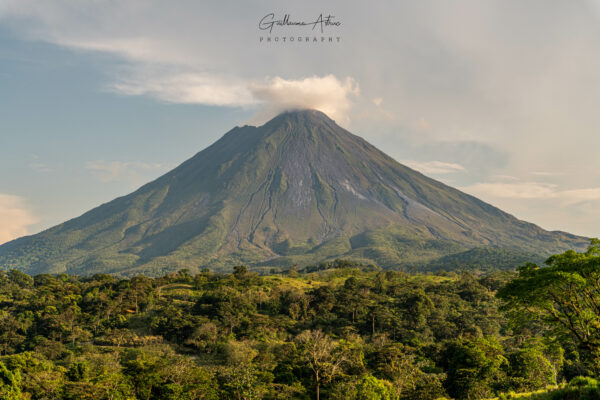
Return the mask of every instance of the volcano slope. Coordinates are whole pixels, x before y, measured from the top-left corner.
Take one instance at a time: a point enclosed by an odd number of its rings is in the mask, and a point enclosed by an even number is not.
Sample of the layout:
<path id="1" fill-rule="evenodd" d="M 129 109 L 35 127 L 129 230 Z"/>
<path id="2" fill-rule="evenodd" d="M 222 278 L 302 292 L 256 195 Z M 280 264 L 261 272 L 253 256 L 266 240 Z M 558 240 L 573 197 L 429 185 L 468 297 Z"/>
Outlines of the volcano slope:
<path id="1" fill-rule="evenodd" d="M 156 275 L 184 268 L 194 271 L 207 267 L 219 270 L 230 270 L 234 265 L 267 266 L 303 265 L 335 258 L 343 258 L 395 268 L 422 267 L 448 256 L 466 252 L 472 262 L 473 249 L 486 248 L 485 254 L 496 251 L 540 258 L 569 248 L 585 249 L 588 239 L 561 232 L 550 232 L 518 219 L 476 198 L 423 175 L 397 162 L 364 140 L 340 127 L 323 113 L 311 109 L 281 114 L 262 126 L 235 127 L 216 142 L 176 168 L 132 193 L 102 205 L 80 216 L 38 234 L 18 239 L 0 246 L 0 267 L 18 269 L 31 274 L 64 272 L 78 274 L 111 273 L 125 275 L 141 273 Z"/>

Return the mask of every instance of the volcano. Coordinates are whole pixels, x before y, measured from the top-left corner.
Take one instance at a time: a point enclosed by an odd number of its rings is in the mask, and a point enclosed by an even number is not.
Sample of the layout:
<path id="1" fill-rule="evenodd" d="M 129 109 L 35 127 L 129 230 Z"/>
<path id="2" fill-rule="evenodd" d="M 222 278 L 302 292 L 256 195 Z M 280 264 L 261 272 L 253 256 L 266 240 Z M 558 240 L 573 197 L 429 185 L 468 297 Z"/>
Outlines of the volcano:
<path id="1" fill-rule="evenodd" d="M 304 110 L 283 113 L 261 126 L 235 127 L 216 142 L 169 172 L 132 193 L 102 205 L 80 216 L 38 234 L 18 239 L 0 246 L 0 267 L 19 269 L 30 274 L 63 272 L 86 275 L 99 273 L 156 275 L 185 268 L 194 271 L 207 267 L 217 270 L 229 270 L 235 265 L 243 264 L 256 267 L 302 265 L 338 258 L 350 259 L 392 268 L 423 267 L 447 259 L 460 260 L 460 255 L 486 254 L 509 254 L 513 257 L 542 257 L 567 249 L 584 249 L 588 239 L 562 232 L 550 232 L 516 218 L 485 202 L 423 175 L 397 162 L 361 138 L 350 133 L 319 111 Z"/>

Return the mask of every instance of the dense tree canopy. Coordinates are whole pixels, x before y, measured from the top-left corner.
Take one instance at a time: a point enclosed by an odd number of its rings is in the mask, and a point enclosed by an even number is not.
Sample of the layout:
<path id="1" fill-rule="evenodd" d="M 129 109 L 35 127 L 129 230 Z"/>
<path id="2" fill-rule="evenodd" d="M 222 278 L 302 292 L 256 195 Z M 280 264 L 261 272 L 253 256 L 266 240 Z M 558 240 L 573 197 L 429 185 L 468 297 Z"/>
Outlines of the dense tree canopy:
<path id="1" fill-rule="evenodd" d="M 550 258 L 548 267 L 524 266 L 519 272 L 412 274 L 338 262 L 263 277 L 239 265 L 232 274 L 214 274 L 207 270 L 193 276 L 185 270 L 158 278 L 137 277 L 124 279 L 108 275 L 85 277 L 45 274 L 32 277 L 13 270 L 0 273 L 0 399 L 290 399 L 436 399 L 441 398 L 472 399 L 489 398 L 503 392 L 536 390 L 575 376 L 593 373 L 598 345 L 597 283 L 598 242 L 583 254 L 569 252 Z"/>

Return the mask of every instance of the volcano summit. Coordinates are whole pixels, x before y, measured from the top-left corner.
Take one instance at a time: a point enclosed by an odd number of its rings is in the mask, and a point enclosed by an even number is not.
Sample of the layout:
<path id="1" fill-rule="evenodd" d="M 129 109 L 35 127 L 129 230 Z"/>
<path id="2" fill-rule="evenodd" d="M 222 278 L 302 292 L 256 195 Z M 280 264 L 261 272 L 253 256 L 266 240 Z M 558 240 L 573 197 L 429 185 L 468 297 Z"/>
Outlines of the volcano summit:
<path id="1" fill-rule="evenodd" d="M 18 239 L 0 246 L 0 267 L 19 269 L 30 274 L 67 272 L 73 274 L 113 273 L 127 275 L 142 273 L 154 275 L 185 268 L 195 271 L 201 268 L 229 269 L 236 264 L 284 266 L 311 263 L 339 257 L 391 267 L 425 266 L 448 258 L 499 251 L 541 257 L 570 248 L 584 249 L 588 239 L 561 232 L 550 232 L 516 218 L 474 197 L 429 178 L 397 162 L 364 140 L 343 129 L 320 111 L 306 110 L 283 113 L 262 126 L 235 127 L 216 142 L 176 168 L 132 193 L 102 205 L 80 216 L 38 234 Z"/>

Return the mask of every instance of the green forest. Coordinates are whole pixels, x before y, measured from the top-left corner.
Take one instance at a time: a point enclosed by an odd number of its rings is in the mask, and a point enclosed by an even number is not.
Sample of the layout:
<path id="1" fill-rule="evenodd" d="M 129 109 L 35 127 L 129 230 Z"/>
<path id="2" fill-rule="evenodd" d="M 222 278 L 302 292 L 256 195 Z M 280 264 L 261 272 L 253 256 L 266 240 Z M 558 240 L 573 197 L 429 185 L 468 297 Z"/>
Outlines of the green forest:
<path id="1" fill-rule="evenodd" d="M 102 274 L 87 277 L 43 274 L 32 277 L 16 270 L 0 272 L 0 399 L 32 399 L 373 399 L 600 399 L 600 384 L 594 379 L 600 372 L 600 242 L 594 239 L 586 252 L 569 251 L 549 257 L 544 266 L 526 264 L 513 271 L 408 273 L 340 260 L 263 275 L 237 265 L 229 275 L 205 270 L 192 276 L 187 269 L 156 278 L 138 276 L 126 279 Z"/>

